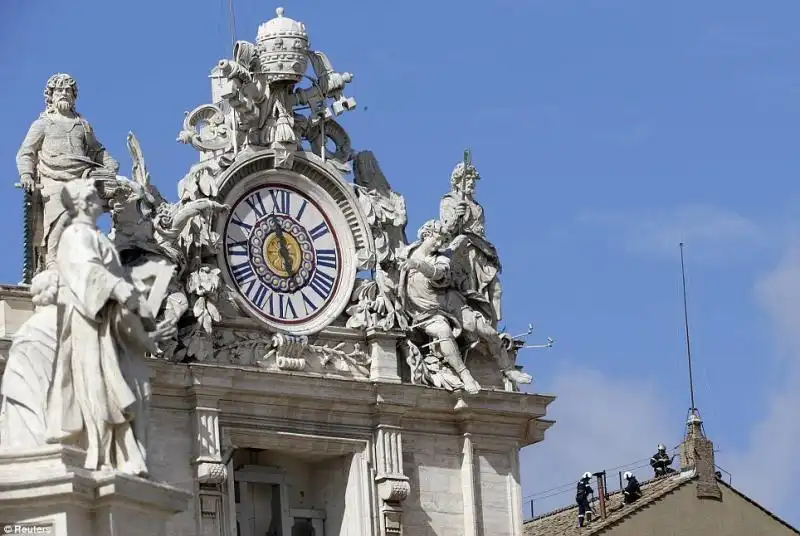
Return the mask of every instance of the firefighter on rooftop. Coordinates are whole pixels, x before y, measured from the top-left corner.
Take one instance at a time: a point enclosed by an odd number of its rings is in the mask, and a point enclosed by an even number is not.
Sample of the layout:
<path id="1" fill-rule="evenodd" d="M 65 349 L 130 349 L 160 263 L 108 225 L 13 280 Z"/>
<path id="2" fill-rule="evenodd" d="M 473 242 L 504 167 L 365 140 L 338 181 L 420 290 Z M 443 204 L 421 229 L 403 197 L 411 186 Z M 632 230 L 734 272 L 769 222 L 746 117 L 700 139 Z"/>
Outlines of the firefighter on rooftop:
<path id="1" fill-rule="evenodd" d="M 625 504 L 631 504 L 641 497 L 642 492 L 638 481 L 634 475 L 630 472 L 626 472 L 624 476 L 626 483 L 623 492 Z"/>
<path id="2" fill-rule="evenodd" d="M 576 500 L 578 507 L 578 520 L 580 528 L 584 526 L 584 518 L 587 522 L 591 522 L 592 516 L 592 511 L 589 500 L 590 495 L 595 496 L 590 484 L 592 473 L 586 472 L 579 481 L 577 485 Z"/>
<path id="3" fill-rule="evenodd" d="M 659 477 L 675 471 L 669 467 L 672 463 L 674 459 L 674 456 L 670 457 L 666 452 L 666 448 L 663 444 L 659 444 L 657 453 L 651 457 L 650 462 L 651 467 L 654 469 L 655 477 Z"/>

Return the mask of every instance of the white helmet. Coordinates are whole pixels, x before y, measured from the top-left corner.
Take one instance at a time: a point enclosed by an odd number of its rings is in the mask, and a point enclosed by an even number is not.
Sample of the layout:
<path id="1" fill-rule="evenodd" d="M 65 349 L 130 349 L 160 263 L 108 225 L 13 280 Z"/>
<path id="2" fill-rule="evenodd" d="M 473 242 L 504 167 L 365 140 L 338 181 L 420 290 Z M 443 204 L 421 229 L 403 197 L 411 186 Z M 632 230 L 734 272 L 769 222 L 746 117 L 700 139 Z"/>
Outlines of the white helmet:
<path id="1" fill-rule="evenodd" d="M 624 477 L 626 480 L 630 480 L 632 477 L 633 479 L 633 474 L 630 472 L 626 472 L 624 473 Z"/>
<path id="2" fill-rule="evenodd" d="M 590 480 L 592 476 L 592 473 L 590 472 L 585 472 L 582 477 L 582 480 Z"/>
<path id="3" fill-rule="evenodd" d="M 659 444 L 658 446 L 658 450 L 661 451 L 665 451 L 666 449 L 666 448 L 663 444 Z"/>

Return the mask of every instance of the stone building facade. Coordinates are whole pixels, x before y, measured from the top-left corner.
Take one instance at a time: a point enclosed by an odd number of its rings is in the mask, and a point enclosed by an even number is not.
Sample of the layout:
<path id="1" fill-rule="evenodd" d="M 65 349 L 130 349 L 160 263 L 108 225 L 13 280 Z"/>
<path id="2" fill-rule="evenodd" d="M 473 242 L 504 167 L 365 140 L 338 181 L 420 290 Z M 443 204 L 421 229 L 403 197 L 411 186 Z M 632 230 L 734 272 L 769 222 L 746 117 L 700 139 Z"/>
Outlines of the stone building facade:
<path id="1" fill-rule="evenodd" d="M 91 466 L 82 442 L 54 441 L 32 431 L 27 441 L 0 443 L 0 521 L 47 524 L 58 534 L 152 534 L 220 536 L 305 535 L 522 536 L 519 449 L 543 440 L 551 396 L 520 392 L 519 384 L 532 380 L 515 363 L 525 339 L 498 332 L 500 261 L 484 233 L 484 211 L 474 198 L 478 173 L 467 153 L 454 170 L 438 216 L 421 228 L 416 241 L 405 238 L 406 200 L 391 188 L 370 151 L 353 152 L 348 135 L 334 117 L 355 108 L 355 100 L 342 94 L 353 75 L 336 71 L 323 53 L 309 49 L 307 29 L 278 10 L 277 17 L 261 25 L 255 43 L 238 41 L 231 57 L 211 70 L 212 102 L 187 113 L 179 139 L 199 151 L 199 160 L 178 183 L 179 201 L 171 204 L 151 183 L 135 136 L 128 139 L 134 166 L 130 178 L 88 171 L 92 184 L 112 215 L 112 240 L 125 276 L 142 300 L 124 302 L 123 307 L 137 307 L 147 334 L 170 328 L 173 335 L 160 337 L 145 361 L 149 374 L 147 442 L 147 479 L 111 458 L 104 467 Z M 47 430 L 55 368 L 66 336 L 61 321 L 49 323 L 46 307 L 61 307 L 70 276 L 59 270 L 71 253 L 57 248 L 62 226 L 76 225 L 38 198 L 39 176 L 21 176 L 29 201 L 26 222 L 44 242 L 27 238 L 25 283 L 0 287 L 0 360 L 4 368 L 4 425 L 8 430 L 11 405 L 28 417 L 26 428 Z M 25 157 L 59 149 L 58 127 L 26 140 Z M 43 303 L 36 284 L 48 273 L 58 281 L 58 302 Z M 31 399 L 13 394 L 12 375 L 39 385 Z M 55 75 L 47 85 L 55 96 L 77 86 L 68 75 Z M 73 359 L 90 359 L 82 340 L 72 339 Z M 53 124 L 71 119 L 66 105 L 52 108 Z M 37 354 L 25 344 L 32 325 L 49 336 L 33 339 Z M 314 73 L 311 86 L 301 87 L 309 62 Z M 155 328 L 145 322 L 151 312 Z"/>

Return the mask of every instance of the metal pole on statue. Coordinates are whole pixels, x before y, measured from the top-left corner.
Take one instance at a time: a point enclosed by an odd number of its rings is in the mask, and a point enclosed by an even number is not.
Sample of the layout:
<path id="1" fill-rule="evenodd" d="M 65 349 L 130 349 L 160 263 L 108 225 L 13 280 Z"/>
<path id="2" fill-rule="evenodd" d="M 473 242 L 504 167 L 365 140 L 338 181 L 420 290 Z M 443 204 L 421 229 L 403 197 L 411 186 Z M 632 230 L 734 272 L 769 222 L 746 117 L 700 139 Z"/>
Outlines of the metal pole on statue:
<path id="1" fill-rule="evenodd" d="M 31 215 L 32 194 L 25 190 L 23 198 L 23 263 L 22 284 L 30 284 L 33 276 L 34 267 L 33 266 L 33 243 Z"/>
<path id="2" fill-rule="evenodd" d="M 34 196 L 39 194 L 38 190 L 41 188 L 37 183 L 34 193 L 24 189 L 23 204 L 23 267 L 21 284 L 25 285 L 29 285 L 37 270 L 36 261 L 35 244 L 34 214 L 33 210 Z M 22 188 L 22 183 L 17 183 L 13 185 L 17 188 Z"/>

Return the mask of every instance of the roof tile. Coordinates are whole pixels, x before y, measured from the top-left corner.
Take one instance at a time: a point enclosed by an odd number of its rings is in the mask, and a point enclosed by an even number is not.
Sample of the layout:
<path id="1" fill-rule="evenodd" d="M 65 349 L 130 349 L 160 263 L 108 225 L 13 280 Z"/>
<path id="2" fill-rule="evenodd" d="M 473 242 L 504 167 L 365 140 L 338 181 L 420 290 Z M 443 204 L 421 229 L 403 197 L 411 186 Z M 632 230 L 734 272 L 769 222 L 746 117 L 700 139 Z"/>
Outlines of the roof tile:
<path id="1" fill-rule="evenodd" d="M 609 493 L 606 503 L 607 517 L 603 520 L 598 517 L 582 528 L 578 528 L 577 515 L 577 505 L 568 506 L 540 516 L 524 524 L 523 535 L 528 536 L 586 536 L 599 533 L 603 529 L 618 522 L 632 513 L 661 498 L 694 478 L 694 472 L 667 475 L 641 483 L 642 497 L 630 505 L 623 504 L 623 496 L 621 491 Z M 597 500 L 593 505 L 597 511 Z"/>

